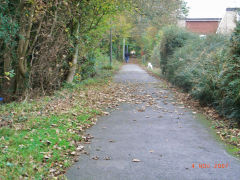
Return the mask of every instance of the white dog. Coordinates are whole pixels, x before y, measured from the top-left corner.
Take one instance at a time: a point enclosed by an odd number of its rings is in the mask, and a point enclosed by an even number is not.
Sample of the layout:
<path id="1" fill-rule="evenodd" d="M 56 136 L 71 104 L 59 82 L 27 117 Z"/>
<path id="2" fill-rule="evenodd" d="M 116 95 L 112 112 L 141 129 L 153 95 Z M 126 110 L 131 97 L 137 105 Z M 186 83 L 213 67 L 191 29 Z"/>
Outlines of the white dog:
<path id="1" fill-rule="evenodd" d="M 149 68 L 153 70 L 153 67 L 151 63 L 149 61 L 148 64 L 147 68 Z"/>

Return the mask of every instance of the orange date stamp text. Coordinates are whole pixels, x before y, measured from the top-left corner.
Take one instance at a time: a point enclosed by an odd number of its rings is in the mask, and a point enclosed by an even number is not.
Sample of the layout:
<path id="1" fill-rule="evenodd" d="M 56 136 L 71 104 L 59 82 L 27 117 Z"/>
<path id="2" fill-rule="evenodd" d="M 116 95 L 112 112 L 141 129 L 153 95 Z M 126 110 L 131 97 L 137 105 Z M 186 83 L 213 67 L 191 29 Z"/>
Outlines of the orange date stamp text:
<path id="1" fill-rule="evenodd" d="M 192 166 L 192 168 L 209 169 L 208 168 L 223 169 L 228 168 L 229 167 L 228 163 L 216 163 L 213 165 L 206 163 L 193 163 Z"/>

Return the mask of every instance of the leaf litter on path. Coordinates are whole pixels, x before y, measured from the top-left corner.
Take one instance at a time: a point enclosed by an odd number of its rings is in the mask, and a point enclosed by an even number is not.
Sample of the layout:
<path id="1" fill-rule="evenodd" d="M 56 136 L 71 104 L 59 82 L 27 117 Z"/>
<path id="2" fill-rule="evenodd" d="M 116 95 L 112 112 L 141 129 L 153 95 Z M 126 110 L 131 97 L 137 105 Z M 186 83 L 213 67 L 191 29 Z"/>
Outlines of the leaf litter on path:
<path id="1" fill-rule="evenodd" d="M 85 129 L 90 127 L 95 124 L 97 120 L 99 115 L 110 115 L 109 109 L 117 109 L 121 103 L 136 104 L 141 107 L 137 109 L 136 112 L 145 112 L 147 107 L 155 107 L 157 111 L 162 110 L 166 112 L 168 111 L 156 103 L 157 100 L 163 100 L 162 103 L 167 105 L 167 101 L 163 101 L 165 99 L 167 100 L 168 96 L 164 95 L 164 92 L 156 93 L 148 93 L 142 88 L 143 84 L 120 84 L 110 82 L 104 85 L 98 85 L 97 87 L 94 85 L 88 85 L 87 90 L 75 90 L 74 92 L 70 93 L 66 91 L 61 92 L 63 98 L 53 98 L 45 104 L 41 102 L 37 103 L 37 107 L 32 109 L 30 114 L 23 114 L 16 112 L 12 112 L 11 118 L 11 122 L 16 122 L 21 117 L 29 116 L 34 117 L 47 117 L 59 115 L 71 115 L 71 118 L 62 123 L 76 124 L 76 127 L 72 127 L 67 130 L 69 134 L 77 134 L 82 137 L 82 143 L 89 144 L 92 138 L 94 138 L 89 135 L 82 135 L 82 133 Z M 70 138 L 69 137 L 69 142 L 72 142 L 70 147 L 76 147 L 71 150 L 67 150 L 62 156 L 66 156 L 71 157 L 73 161 L 79 152 L 87 154 L 84 150 L 84 146 L 78 144 L 80 143 Z M 52 174 L 56 175 L 60 173 L 64 169 L 63 162 L 54 162 Z M 98 112 L 85 120 L 89 123 L 77 123 L 78 118 L 84 113 L 93 114 L 92 110 Z M 12 126 L 14 129 L 21 130 L 26 130 L 32 128 L 25 123 L 13 123 Z M 61 135 L 62 131 L 57 123 L 53 123 L 49 126 L 55 129 L 57 135 Z M 52 152 L 50 151 L 44 154 L 44 163 L 52 158 Z M 50 139 L 49 142 L 45 141 L 49 147 L 52 146 Z M 137 159 L 133 159 L 132 162 L 140 162 L 141 160 Z M 96 156 L 92 159 L 97 160 L 100 158 Z M 4 114 L 5 118 L 9 114 Z M 53 147 L 62 148 L 54 145 Z M 108 142 L 114 142 L 112 139 Z M 178 103 L 182 106 L 183 103 Z M 2 116 L 4 115 L 0 115 L 0 120 Z M 147 115 L 146 118 L 150 118 Z M 104 130 L 107 127 L 103 127 Z M 154 99 L 153 95 L 156 96 Z M 77 106 L 78 108 L 74 110 Z M 37 127 L 37 123 L 35 126 Z"/>
<path id="2" fill-rule="evenodd" d="M 137 159 L 133 159 L 132 162 L 141 162 L 141 160 Z"/>

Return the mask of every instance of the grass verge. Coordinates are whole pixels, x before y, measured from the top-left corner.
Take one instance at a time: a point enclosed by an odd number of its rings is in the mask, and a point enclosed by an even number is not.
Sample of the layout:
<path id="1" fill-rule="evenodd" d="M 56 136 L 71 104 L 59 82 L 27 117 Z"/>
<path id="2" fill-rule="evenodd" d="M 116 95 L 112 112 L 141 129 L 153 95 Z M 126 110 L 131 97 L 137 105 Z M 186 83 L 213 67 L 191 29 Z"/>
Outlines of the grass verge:
<path id="1" fill-rule="evenodd" d="M 231 140 L 226 141 L 221 135 L 226 134 L 218 130 L 217 126 L 215 121 L 209 117 L 200 113 L 199 112 L 196 116 L 197 120 L 198 120 L 207 128 L 208 128 L 210 133 L 214 138 L 215 139 L 222 144 L 228 153 L 237 158 L 240 158 L 240 155 L 238 153 L 240 150 L 236 145 L 232 144 L 233 141 L 234 143 L 234 138 Z"/>
<path id="2" fill-rule="evenodd" d="M 90 79 L 77 84 L 66 84 L 62 90 L 55 93 L 55 95 L 50 97 L 44 97 L 26 102 L 15 102 L 1 106 L 0 111 L 2 122 L 7 122 L 4 126 L 0 128 L 0 179 L 22 179 L 26 178 L 35 179 L 47 179 L 57 177 L 64 180 L 64 174 L 66 170 L 76 159 L 82 149 L 80 145 L 80 141 L 88 141 L 88 138 L 83 136 L 84 129 L 94 125 L 98 116 L 103 114 L 102 109 L 105 104 L 93 105 L 94 96 L 89 95 L 89 90 L 94 91 L 96 95 L 102 91 L 103 87 L 108 85 L 114 72 L 119 68 L 119 64 L 110 70 L 100 70 L 96 78 Z"/>

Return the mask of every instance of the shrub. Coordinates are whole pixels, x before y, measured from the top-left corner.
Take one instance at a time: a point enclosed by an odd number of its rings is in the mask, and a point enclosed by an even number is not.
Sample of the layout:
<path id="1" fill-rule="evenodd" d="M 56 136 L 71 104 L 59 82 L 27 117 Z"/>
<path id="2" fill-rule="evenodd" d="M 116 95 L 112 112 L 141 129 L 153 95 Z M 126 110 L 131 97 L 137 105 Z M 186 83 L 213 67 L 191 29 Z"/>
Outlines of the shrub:
<path id="1" fill-rule="evenodd" d="M 100 49 L 98 49 L 97 51 L 96 49 L 95 55 L 96 59 L 96 63 L 95 65 L 97 70 L 100 70 L 104 68 L 102 67 L 109 66 L 109 56 L 108 56 L 100 51 Z"/>
<path id="2" fill-rule="evenodd" d="M 94 77 L 96 74 L 95 62 L 94 58 L 90 58 L 82 57 L 80 61 L 80 65 L 81 71 L 80 70 L 81 80 L 85 80 L 91 77 Z"/>
<path id="3" fill-rule="evenodd" d="M 219 109 L 222 110 L 223 114 L 231 118 L 234 118 L 238 120 L 239 126 L 240 124 L 240 23 L 239 21 L 230 39 L 230 55 L 225 64 L 222 73 L 221 80 L 222 84 L 221 93 L 223 94 L 222 98 L 219 103 Z"/>
<path id="4" fill-rule="evenodd" d="M 151 61 L 154 67 L 159 67 L 160 57 L 160 50 L 159 52 L 160 48 L 160 43 L 158 43 L 153 49 L 151 53 L 151 57 L 150 61 Z"/>
<path id="5" fill-rule="evenodd" d="M 229 118 L 235 119 L 240 124 L 240 56 L 239 52 L 240 48 L 240 27 L 239 23 L 231 37 L 231 38 L 218 35 L 212 35 L 202 38 L 196 35 L 182 33 L 181 31 L 175 30 L 175 32 L 172 28 L 164 29 L 170 32 L 165 32 L 161 43 L 161 62 L 165 69 L 165 77 L 172 83 L 181 88 L 185 91 L 190 93 L 193 97 L 199 100 L 201 104 L 215 107 L 219 112 L 221 114 Z"/>
<path id="6" fill-rule="evenodd" d="M 168 60 L 177 48 L 183 47 L 186 40 L 190 38 L 191 34 L 182 29 L 178 28 L 174 26 L 169 26 L 165 28 L 163 28 L 163 35 L 161 40 L 160 51 L 160 58 L 161 56 L 160 64 L 162 71 L 163 74 L 166 74 L 167 70 L 167 68 Z"/>
<path id="7" fill-rule="evenodd" d="M 230 43 L 231 53 L 234 57 L 235 56 L 239 57 L 240 55 L 240 22 L 238 22 L 236 27 L 232 35 L 230 40 L 231 44 Z"/>
<path id="8" fill-rule="evenodd" d="M 112 70 L 114 68 L 110 65 L 105 65 L 107 66 L 103 66 L 102 69 L 105 70 Z"/>

